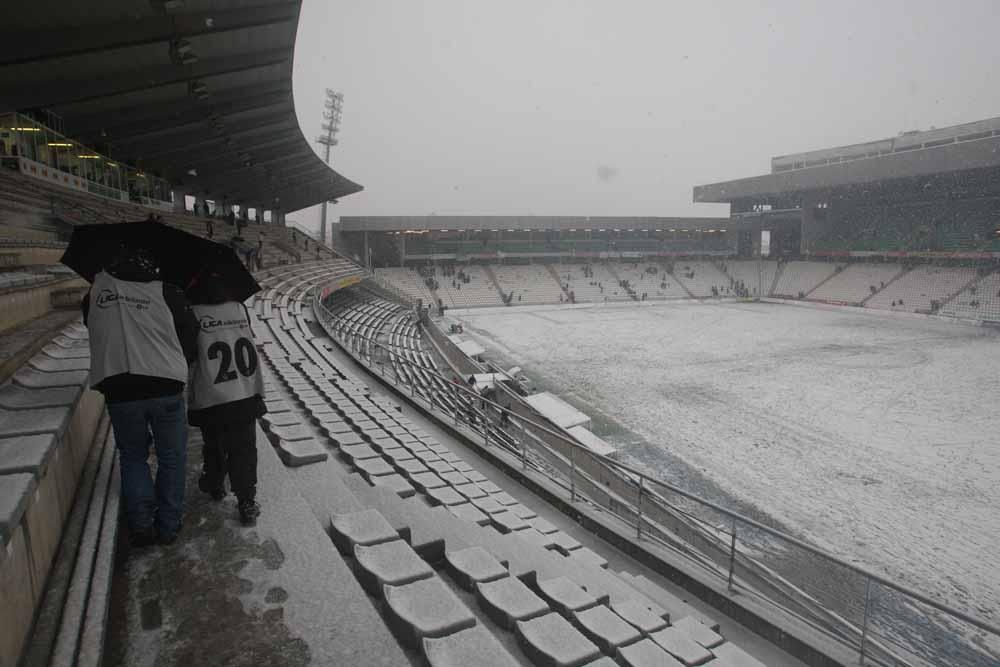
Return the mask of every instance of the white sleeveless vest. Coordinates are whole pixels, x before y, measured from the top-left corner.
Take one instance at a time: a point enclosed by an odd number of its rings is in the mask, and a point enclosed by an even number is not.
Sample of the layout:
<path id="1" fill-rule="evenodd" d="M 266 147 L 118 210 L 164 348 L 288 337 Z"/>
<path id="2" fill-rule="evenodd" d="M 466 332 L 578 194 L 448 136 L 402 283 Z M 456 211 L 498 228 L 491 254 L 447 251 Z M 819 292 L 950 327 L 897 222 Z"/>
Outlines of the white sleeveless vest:
<path id="1" fill-rule="evenodd" d="M 244 308 L 239 302 L 228 302 L 216 305 L 194 305 L 193 309 L 200 325 L 197 362 L 191 368 L 188 399 L 189 409 L 196 410 L 245 399 L 257 395 L 264 396 L 264 384 L 256 348 L 253 341 L 251 326 Z"/>
<path id="2" fill-rule="evenodd" d="M 103 271 L 96 275 L 89 297 L 88 326 L 91 355 L 91 385 L 97 385 L 106 378 L 125 373 L 162 378 L 185 382 L 188 374 L 187 365 L 170 310 L 163 296 L 163 285 L 162 281 L 134 282 L 120 280 Z"/>

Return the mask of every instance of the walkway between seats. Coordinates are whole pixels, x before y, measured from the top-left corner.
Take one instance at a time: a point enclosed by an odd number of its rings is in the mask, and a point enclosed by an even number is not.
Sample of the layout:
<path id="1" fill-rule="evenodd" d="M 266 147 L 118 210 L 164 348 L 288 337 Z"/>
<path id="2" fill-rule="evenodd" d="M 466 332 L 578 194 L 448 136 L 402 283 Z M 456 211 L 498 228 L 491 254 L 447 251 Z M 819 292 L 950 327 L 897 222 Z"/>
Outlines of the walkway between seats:
<path id="1" fill-rule="evenodd" d="M 128 545 L 120 545 L 115 571 L 106 664 L 139 667 L 157 665 L 408 665 L 408 660 L 290 479 L 263 433 L 258 430 L 259 498 L 263 512 L 255 529 L 239 526 L 233 495 L 216 504 L 196 488 L 201 464 L 201 435 L 193 428 L 189 443 L 185 525 L 176 544 L 129 553 Z"/>

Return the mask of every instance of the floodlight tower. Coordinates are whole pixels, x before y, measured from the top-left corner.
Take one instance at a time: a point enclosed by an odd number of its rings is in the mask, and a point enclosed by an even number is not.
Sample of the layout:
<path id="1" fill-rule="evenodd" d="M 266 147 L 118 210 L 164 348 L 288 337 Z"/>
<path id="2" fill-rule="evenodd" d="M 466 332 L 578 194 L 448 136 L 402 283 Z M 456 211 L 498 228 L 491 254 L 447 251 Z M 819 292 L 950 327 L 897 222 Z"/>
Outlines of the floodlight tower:
<path id="1" fill-rule="evenodd" d="M 321 126 L 322 132 L 316 141 L 324 146 L 324 158 L 327 165 L 329 165 L 331 147 L 338 144 L 336 137 L 340 127 L 343 102 L 343 94 L 327 88 L 325 92 L 325 97 L 323 117 L 324 121 Z M 322 244 L 327 244 L 327 209 L 328 201 L 324 200 L 322 205 L 320 235 L 320 240 Z"/>

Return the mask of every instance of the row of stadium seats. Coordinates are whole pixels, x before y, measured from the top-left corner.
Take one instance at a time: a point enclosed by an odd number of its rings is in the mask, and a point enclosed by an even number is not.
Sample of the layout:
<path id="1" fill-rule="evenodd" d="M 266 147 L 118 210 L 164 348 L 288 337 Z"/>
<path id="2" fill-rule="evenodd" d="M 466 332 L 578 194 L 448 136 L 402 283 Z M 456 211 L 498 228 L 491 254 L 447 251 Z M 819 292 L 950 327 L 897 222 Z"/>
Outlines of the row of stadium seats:
<path id="1" fill-rule="evenodd" d="M 900 264 L 861 263 L 847 265 L 839 270 L 825 282 L 806 292 L 806 298 L 820 301 L 858 305 L 901 274 L 903 270 Z"/>
<path id="2" fill-rule="evenodd" d="M 504 294 L 512 295 L 511 303 L 520 305 L 535 304 L 551 304 L 558 303 L 565 296 L 559 283 L 554 278 L 547 266 L 539 265 L 511 265 L 493 267 L 497 283 Z"/>
<path id="3" fill-rule="evenodd" d="M 540 517 L 413 425 L 380 427 L 386 415 L 372 410 L 377 424 L 361 426 L 365 442 L 356 447 L 350 432 L 340 445 L 341 455 L 359 471 L 345 479 L 361 509 L 333 519 L 334 541 L 347 557 L 353 556 L 362 585 L 389 608 L 390 625 L 406 646 L 421 650 L 429 664 L 575 664 L 617 654 L 627 664 L 663 664 L 756 665 L 760 663 L 717 634 L 717 625 L 644 578 L 630 584 L 631 576 L 613 574 L 603 559 Z M 408 394 L 410 385 L 445 409 L 457 410 L 454 416 L 482 420 L 484 413 L 462 401 L 444 380 L 430 372 L 433 365 L 412 320 L 395 305 L 352 290 L 335 294 L 329 303 L 335 317 L 331 326 L 350 340 L 357 335 L 381 336 L 386 344 L 411 363 L 397 366 L 395 376 Z M 448 593 L 456 587 L 472 592 L 483 613 L 475 624 L 463 598 Z M 517 640 L 518 652 L 511 654 L 515 642 L 492 640 L 496 634 Z M 421 563 L 445 565 L 440 575 Z M 491 431 L 491 440 L 502 445 L 502 434 Z M 427 572 L 395 581 L 404 572 Z M 437 609 L 435 621 L 423 609 Z M 372 349 L 358 344 L 362 357 Z"/>
<path id="4" fill-rule="evenodd" d="M 919 266 L 905 273 L 890 283 L 867 301 L 866 306 L 873 308 L 899 310 L 910 312 L 930 312 L 935 304 L 939 305 L 968 286 L 976 279 L 976 269 L 969 267 L 951 267 Z"/>
<path id="5" fill-rule="evenodd" d="M 460 268 L 470 278 L 469 282 L 463 282 L 457 279 L 453 287 L 451 277 L 437 276 L 438 284 L 437 294 L 447 308 L 456 308 L 502 305 L 497 285 L 490 273 L 482 265 L 468 265 Z"/>
<path id="6" fill-rule="evenodd" d="M 612 262 L 591 264 L 521 265 L 470 265 L 461 269 L 474 278 L 472 283 L 463 283 L 460 289 L 451 286 L 449 278 L 437 277 L 438 289 L 433 291 L 414 268 L 377 269 L 378 276 L 410 298 L 421 298 L 426 303 L 436 303 L 438 296 L 450 307 L 500 306 L 497 289 L 516 294 L 511 305 L 558 304 L 561 292 L 572 293 L 579 304 L 633 300 L 633 296 L 619 284 L 627 279 L 638 299 L 644 292 L 648 299 L 697 298 L 740 296 L 736 287 L 742 283 L 749 297 L 757 297 L 760 285 L 764 295 L 910 312 L 931 312 L 996 321 L 995 290 L 990 290 L 992 268 L 926 266 L 906 267 L 897 263 L 860 262 L 851 264 L 814 261 L 730 260 L 723 262 L 681 260 L 674 263 L 670 274 L 665 264 Z"/>

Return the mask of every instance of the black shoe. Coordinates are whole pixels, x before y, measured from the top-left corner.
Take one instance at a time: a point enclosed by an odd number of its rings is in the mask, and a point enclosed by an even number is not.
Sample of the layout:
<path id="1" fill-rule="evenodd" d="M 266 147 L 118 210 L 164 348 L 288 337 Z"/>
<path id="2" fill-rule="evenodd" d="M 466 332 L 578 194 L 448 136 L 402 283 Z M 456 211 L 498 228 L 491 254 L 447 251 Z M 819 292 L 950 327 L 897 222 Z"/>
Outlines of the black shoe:
<path id="1" fill-rule="evenodd" d="M 213 500 L 217 502 L 222 500 L 226 495 L 226 491 L 223 485 L 213 486 L 208 476 L 203 472 L 200 476 L 198 482 L 198 486 L 201 491 L 210 495 Z"/>
<path id="2" fill-rule="evenodd" d="M 175 532 L 168 534 L 160 534 L 157 540 L 158 544 L 165 546 L 169 546 L 176 542 L 179 533 Z"/>
<path id="3" fill-rule="evenodd" d="M 129 539 L 131 547 L 137 549 L 148 547 L 154 545 L 157 541 L 157 535 L 154 528 L 151 526 L 142 529 L 130 530 L 129 535 Z"/>
<path id="4" fill-rule="evenodd" d="M 256 521 L 261 512 L 259 504 L 253 500 L 242 500 L 238 502 L 238 510 L 241 524 L 245 526 L 252 526 L 256 525 Z"/>

